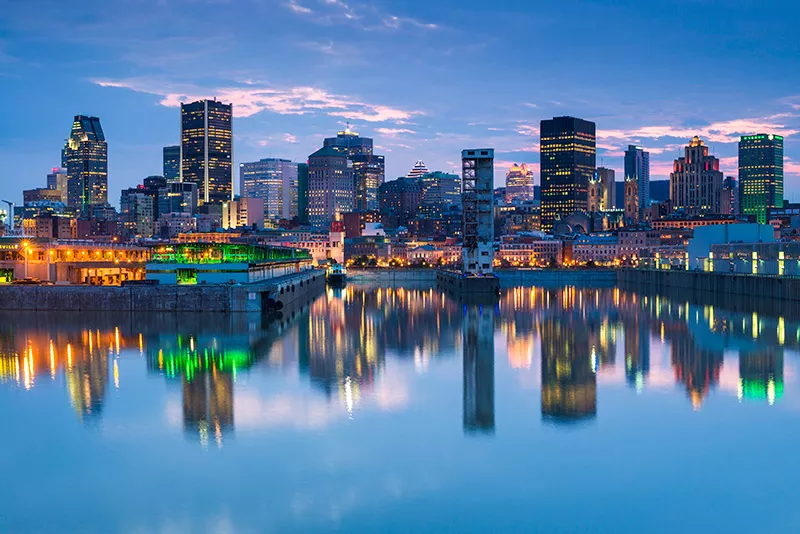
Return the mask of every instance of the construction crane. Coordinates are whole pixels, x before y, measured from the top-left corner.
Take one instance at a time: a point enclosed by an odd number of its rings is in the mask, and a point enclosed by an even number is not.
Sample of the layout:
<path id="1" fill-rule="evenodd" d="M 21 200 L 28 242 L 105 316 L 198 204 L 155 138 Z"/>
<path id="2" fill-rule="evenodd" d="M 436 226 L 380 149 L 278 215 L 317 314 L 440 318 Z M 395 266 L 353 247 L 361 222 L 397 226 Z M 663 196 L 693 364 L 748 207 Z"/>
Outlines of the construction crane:
<path id="1" fill-rule="evenodd" d="M 7 214 L 8 222 L 8 231 L 9 235 L 14 235 L 15 231 L 14 230 L 14 211 L 15 203 L 5 200 L 1 200 L 0 202 L 7 204 L 9 209 Z"/>

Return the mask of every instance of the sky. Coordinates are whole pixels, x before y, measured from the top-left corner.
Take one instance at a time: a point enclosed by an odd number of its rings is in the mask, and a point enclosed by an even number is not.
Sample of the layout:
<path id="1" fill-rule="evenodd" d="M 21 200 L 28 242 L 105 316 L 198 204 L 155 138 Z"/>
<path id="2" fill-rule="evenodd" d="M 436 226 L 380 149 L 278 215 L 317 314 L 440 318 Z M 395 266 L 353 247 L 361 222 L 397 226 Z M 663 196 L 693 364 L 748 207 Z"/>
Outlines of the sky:
<path id="1" fill-rule="evenodd" d="M 639 143 L 651 152 L 651 179 L 667 179 L 673 162 L 692 135 L 700 135 L 720 159 L 725 175 L 737 175 L 737 138 L 743 134 L 772 133 L 785 135 L 786 199 L 800 202 L 800 38 L 797 33 L 800 3 L 792 0 L 497 0 L 93 0 L 0 0 L 0 199 L 22 202 L 22 189 L 44 187 L 49 169 L 59 164 L 61 150 L 75 114 L 99 116 L 109 145 L 109 202 L 118 206 L 120 189 L 137 185 L 146 176 L 162 173 L 162 146 L 179 143 L 179 103 L 210 96 L 234 104 L 235 183 L 238 191 L 238 163 L 272 156 L 302 161 L 345 125 L 375 140 L 376 152 L 386 155 L 387 180 L 405 175 L 417 160 L 424 160 L 430 170 L 455 171 L 464 148 L 494 148 L 497 186 L 512 163 L 529 163 L 538 172 L 539 120 L 567 114 L 594 121 L 598 131 L 598 163 L 622 173 L 625 146 Z"/>

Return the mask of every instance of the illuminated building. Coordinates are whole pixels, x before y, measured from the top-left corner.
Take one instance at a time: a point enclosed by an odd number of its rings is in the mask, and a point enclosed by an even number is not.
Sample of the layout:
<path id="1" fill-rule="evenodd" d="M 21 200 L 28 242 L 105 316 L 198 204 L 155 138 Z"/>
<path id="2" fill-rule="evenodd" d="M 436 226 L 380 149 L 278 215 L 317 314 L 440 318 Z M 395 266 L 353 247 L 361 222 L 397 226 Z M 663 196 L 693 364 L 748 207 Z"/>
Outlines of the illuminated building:
<path id="1" fill-rule="evenodd" d="M 603 196 L 603 186 L 596 172 L 593 177 L 589 179 L 587 193 L 587 211 L 591 213 L 602 211 L 601 207 Z"/>
<path id="2" fill-rule="evenodd" d="M 556 221 L 578 211 L 585 211 L 589 208 L 587 195 L 589 180 L 594 177 L 596 165 L 596 126 L 593 122 L 571 117 L 558 117 L 550 120 L 542 120 L 540 126 L 541 138 L 540 142 L 541 152 L 541 226 L 544 231 L 552 231 Z"/>
<path id="3" fill-rule="evenodd" d="M 163 160 L 162 164 L 163 170 L 163 175 L 168 183 L 181 181 L 181 145 L 163 147 Z"/>
<path id="4" fill-rule="evenodd" d="M 650 173 L 649 152 L 643 150 L 643 148 L 630 144 L 625 152 L 625 163 L 624 180 L 626 189 L 628 182 L 632 181 L 636 183 L 636 188 L 638 195 L 638 200 L 636 203 L 638 210 L 636 221 L 645 219 L 645 213 L 649 208 L 651 204 L 650 195 Z"/>
<path id="5" fill-rule="evenodd" d="M 264 203 L 264 220 L 271 220 L 284 219 L 289 220 L 298 216 L 298 202 L 299 198 L 298 187 L 298 164 L 285 159 L 271 158 L 267 158 L 254 162 L 242 163 L 239 168 L 241 193 L 241 197 L 262 199 Z"/>
<path id="6" fill-rule="evenodd" d="M 60 197 L 58 200 L 66 205 L 68 202 L 68 176 L 66 168 L 52 168 L 51 172 L 47 174 L 47 189 L 58 191 L 60 193 Z"/>
<path id="7" fill-rule="evenodd" d="M 685 148 L 685 155 L 675 160 L 673 166 L 673 171 L 670 175 L 670 199 L 673 210 L 683 212 L 688 215 L 714 214 L 721 214 L 721 194 L 723 183 L 723 174 L 720 170 L 720 162 L 718 158 L 710 155 L 708 148 L 700 138 L 695 136 Z"/>
<path id="8" fill-rule="evenodd" d="M 232 162 L 233 157 L 232 114 L 232 105 L 210 100 L 202 100 L 195 102 L 181 105 L 181 171 L 180 180 L 197 184 L 199 205 L 208 204 L 219 204 L 233 199 L 233 185 Z"/>
<path id="9" fill-rule="evenodd" d="M 462 207 L 463 211 L 462 250 L 463 271 L 464 275 L 491 275 L 493 271 L 494 247 L 494 219 L 493 196 L 494 170 L 494 149 L 470 149 L 462 151 Z"/>
<path id="10" fill-rule="evenodd" d="M 624 212 L 626 222 L 634 225 L 639 223 L 642 212 L 640 208 L 640 200 L 639 188 L 640 182 L 633 178 L 626 177 L 624 184 Z"/>
<path id="11" fill-rule="evenodd" d="M 396 225 L 403 226 L 407 225 L 410 220 L 416 217 L 422 198 L 422 188 L 421 183 L 418 179 L 406 178 L 398 178 L 398 179 L 386 182 L 380 187 L 380 210 L 382 214 L 392 218 L 396 221 Z"/>
<path id="12" fill-rule="evenodd" d="M 784 396 L 784 358 L 783 349 L 779 348 L 764 347 L 752 352 L 740 351 L 739 357 L 740 391 L 740 397 L 749 400 L 767 401 L 771 405 Z"/>
<path id="13" fill-rule="evenodd" d="M 456 174 L 451 174 L 438 171 L 426 173 L 420 178 L 421 188 L 421 197 L 419 211 L 419 217 L 433 219 L 441 219 L 443 214 L 455 206 L 460 208 L 462 204 L 461 191 L 461 178 Z"/>
<path id="14" fill-rule="evenodd" d="M 579 327 L 569 316 L 561 319 L 547 319 L 542 323 L 541 338 L 541 409 L 542 417 L 557 422 L 568 422 L 595 417 L 597 409 L 596 374 L 592 367 L 588 333 L 583 326 Z M 571 310 L 566 306 L 557 309 L 563 314 L 572 314 Z M 560 295 L 563 301 L 570 298 L 565 289 Z"/>
<path id="15" fill-rule="evenodd" d="M 602 167 L 597 167 L 597 178 L 599 182 L 601 191 L 600 204 L 600 210 L 605 211 L 611 210 L 616 208 L 616 191 L 615 170 Z"/>
<path id="16" fill-rule="evenodd" d="M 384 156 L 369 154 L 358 154 L 351 157 L 355 187 L 355 210 L 361 212 L 377 210 L 380 204 L 379 193 L 380 186 L 384 183 L 385 171 L 385 161 Z"/>
<path id="17" fill-rule="evenodd" d="M 518 165 L 515 162 L 510 168 L 506 175 L 505 188 L 505 202 L 509 204 L 519 202 L 534 201 L 534 176 L 533 171 L 529 169 L 525 163 Z"/>
<path id="18" fill-rule="evenodd" d="M 128 239 L 137 237 L 142 238 L 151 238 L 156 232 L 156 226 L 159 216 L 159 199 L 160 191 L 166 188 L 167 184 L 165 178 L 160 176 L 146 177 L 142 185 L 135 188 L 122 190 L 120 200 L 120 221 L 122 228 L 122 236 Z"/>
<path id="19" fill-rule="evenodd" d="M 767 224 L 767 209 L 783 207 L 784 181 L 784 156 L 783 137 L 776 135 L 759 134 L 748 136 L 741 136 L 739 144 L 739 180 L 741 208 L 741 214 L 755 217 L 757 223 Z"/>
<path id="20" fill-rule="evenodd" d="M 196 210 L 198 202 L 197 184 L 190 182 L 171 181 L 166 183 L 165 187 L 159 189 L 158 194 L 158 207 L 159 219 L 165 215 L 174 214 L 193 214 Z"/>
<path id="21" fill-rule="evenodd" d="M 225 229 L 250 228 L 264 228 L 264 200 L 260 198 L 238 198 L 235 200 L 227 201 L 222 204 L 222 227 Z"/>
<path id="22" fill-rule="evenodd" d="M 495 427 L 494 392 L 494 308 L 490 306 L 485 307 L 471 306 L 465 311 L 463 326 L 463 425 L 464 433 L 494 433 Z"/>
<path id="23" fill-rule="evenodd" d="M 74 119 L 70 135 L 66 142 L 62 155 L 62 164 L 67 170 L 67 192 L 68 206 L 84 214 L 88 213 L 90 206 L 107 203 L 108 172 L 107 159 L 107 143 L 98 117 L 78 115 Z"/>
<path id="24" fill-rule="evenodd" d="M 425 175 L 429 173 L 429 171 L 423 161 L 419 159 L 412 168 L 407 175 L 407 178 L 416 179 L 421 179 Z"/>

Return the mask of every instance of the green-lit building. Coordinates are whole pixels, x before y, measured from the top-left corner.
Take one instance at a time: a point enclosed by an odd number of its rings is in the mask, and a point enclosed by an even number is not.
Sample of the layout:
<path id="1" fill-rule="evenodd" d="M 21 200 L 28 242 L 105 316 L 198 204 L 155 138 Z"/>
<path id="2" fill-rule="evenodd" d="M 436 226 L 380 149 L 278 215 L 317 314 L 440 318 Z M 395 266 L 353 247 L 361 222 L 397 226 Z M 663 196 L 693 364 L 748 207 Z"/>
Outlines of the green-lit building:
<path id="1" fill-rule="evenodd" d="M 308 250 L 283 247 L 241 244 L 183 243 L 162 246 L 153 250 L 152 259 L 146 266 L 147 280 L 155 281 L 163 285 L 189 285 L 204 284 L 253 283 L 289 274 L 311 268 L 312 260 Z"/>
<path id="2" fill-rule="evenodd" d="M 783 185 L 784 181 L 783 166 L 783 137 L 770 134 L 756 134 L 758 135 L 742 136 L 739 143 L 739 162 L 740 208 L 743 215 L 754 216 L 759 224 L 767 224 L 767 209 L 783 207 Z"/>

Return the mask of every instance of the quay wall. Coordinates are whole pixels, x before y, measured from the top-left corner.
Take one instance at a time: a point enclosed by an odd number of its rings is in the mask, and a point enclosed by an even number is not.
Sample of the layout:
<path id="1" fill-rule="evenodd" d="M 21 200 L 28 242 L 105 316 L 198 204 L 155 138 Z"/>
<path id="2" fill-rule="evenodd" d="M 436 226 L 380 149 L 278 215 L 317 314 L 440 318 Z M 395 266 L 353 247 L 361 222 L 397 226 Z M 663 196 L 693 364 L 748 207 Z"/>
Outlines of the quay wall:
<path id="1" fill-rule="evenodd" d="M 298 301 L 308 301 L 324 290 L 325 278 L 322 270 L 309 270 L 253 284 L 229 285 L 206 284 L 191 286 L 165 285 L 95 286 L 72 286 L 0 285 L 0 310 L 57 311 L 194 312 L 256 312 L 272 308 L 278 309 Z"/>
<path id="2" fill-rule="evenodd" d="M 623 269 L 619 273 L 619 286 L 623 289 L 631 290 L 648 289 L 661 292 L 680 293 L 686 296 L 697 296 L 701 294 L 710 294 L 754 298 L 773 302 L 784 301 L 800 301 L 800 278 L 788 278 L 772 276 L 668 270 Z"/>
<path id="3" fill-rule="evenodd" d="M 494 272 L 499 279 L 501 287 L 532 286 L 568 286 L 566 285 L 612 287 L 617 283 L 617 271 L 609 269 L 585 270 L 550 269 L 499 269 Z M 360 284 L 375 284 L 379 286 L 400 286 L 405 284 L 424 285 L 428 287 L 435 287 L 437 282 L 436 269 L 358 269 L 348 268 L 348 282 Z"/>

